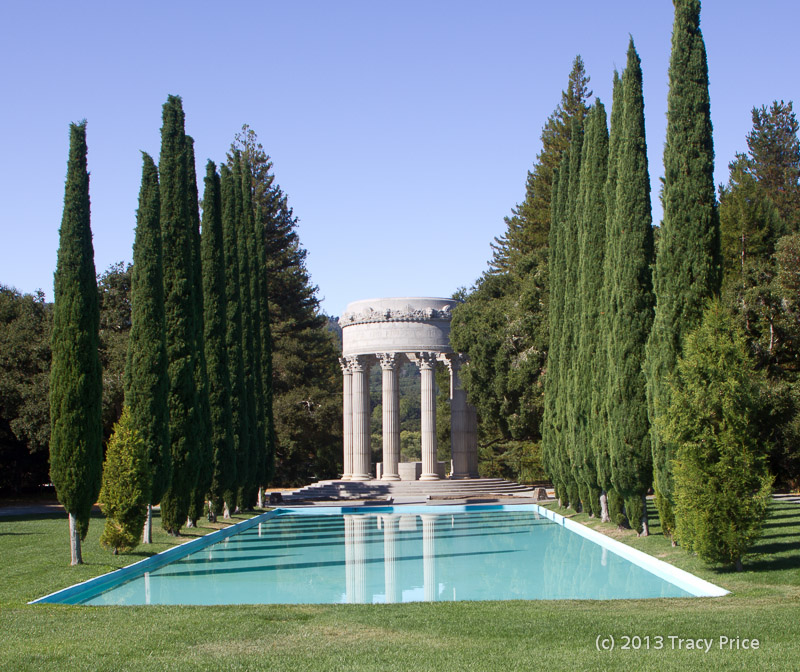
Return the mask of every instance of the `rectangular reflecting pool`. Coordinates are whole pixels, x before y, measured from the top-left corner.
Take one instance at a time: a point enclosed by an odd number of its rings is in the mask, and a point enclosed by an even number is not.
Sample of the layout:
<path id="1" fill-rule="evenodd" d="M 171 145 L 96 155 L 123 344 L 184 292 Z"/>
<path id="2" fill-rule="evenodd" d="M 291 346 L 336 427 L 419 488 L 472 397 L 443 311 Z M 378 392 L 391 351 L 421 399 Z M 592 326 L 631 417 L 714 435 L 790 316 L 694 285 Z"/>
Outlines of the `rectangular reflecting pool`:
<path id="1" fill-rule="evenodd" d="M 280 509 L 247 522 L 246 529 L 192 552 L 160 566 L 152 557 L 118 579 L 93 580 L 41 600 L 91 605 L 297 603 L 382 603 L 420 601 L 542 599 L 605 599 L 679 597 L 726 592 L 648 556 L 638 563 L 635 550 L 611 540 L 595 540 L 581 530 L 571 530 L 562 517 L 534 505 L 508 506 L 447 507 L 443 506 Z M 710 587 L 710 592 L 702 592 L 702 583 Z"/>

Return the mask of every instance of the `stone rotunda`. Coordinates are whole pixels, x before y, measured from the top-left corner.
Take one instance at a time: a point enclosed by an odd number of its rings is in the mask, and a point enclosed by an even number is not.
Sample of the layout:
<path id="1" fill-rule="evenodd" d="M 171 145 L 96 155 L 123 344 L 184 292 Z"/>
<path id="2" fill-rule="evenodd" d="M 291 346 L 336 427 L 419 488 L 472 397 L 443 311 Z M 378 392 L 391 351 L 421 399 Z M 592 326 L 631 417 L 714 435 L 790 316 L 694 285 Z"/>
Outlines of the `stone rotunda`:
<path id="1" fill-rule="evenodd" d="M 451 312 L 458 302 L 445 298 L 406 297 L 361 300 L 349 304 L 338 322 L 342 328 L 343 354 L 340 360 L 343 376 L 344 480 L 365 481 L 373 479 L 373 467 L 371 463 L 369 375 L 371 365 L 379 364 L 382 372 L 382 425 L 383 461 L 378 472 L 383 481 L 414 480 L 435 481 L 445 476 L 437 460 L 435 370 L 437 360 L 444 362 L 450 373 L 452 479 L 476 478 L 478 474 L 476 414 L 460 384 L 459 370 L 464 360 L 462 355 L 453 352 L 449 339 Z M 419 368 L 421 376 L 421 474 L 417 474 L 416 463 L 399 464 L 400 443 L 398 368 L 409 361 Z"/>

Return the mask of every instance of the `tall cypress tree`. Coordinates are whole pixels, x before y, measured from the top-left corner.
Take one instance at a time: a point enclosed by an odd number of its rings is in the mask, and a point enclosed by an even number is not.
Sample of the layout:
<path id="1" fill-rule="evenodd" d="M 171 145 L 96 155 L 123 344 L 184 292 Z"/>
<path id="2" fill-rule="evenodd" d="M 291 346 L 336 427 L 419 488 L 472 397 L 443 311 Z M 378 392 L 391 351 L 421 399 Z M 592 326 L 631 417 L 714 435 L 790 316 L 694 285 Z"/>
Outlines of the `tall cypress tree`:
<path id="1" fill-rule="evenodd" d="M 700 0 L 674 0 L 675 11 L 669 72 L 668 121 L 664 155 L 665 176 L 662 196 L 664 211 L 653 278 L 656 300 L 655 318 L 647 347 L 647 388 L 650 419 L 657 431 L 653 432 L 652 443 L 656 500 L 663 530 L 669 535 L 674 527 L 671 466 L 675 449 L 659 435 L 658 422 L 670 406 L 669 380 L 682 349 L 684 337 L 700 323 L 704 307 L 708 299 L 719 292 L 721 280 L 720 235 L 713 177 L 714 157 L 706 53 L 700 26 Z"/>
<path id="2" fill-rule="evenodd" d="M 236 458 L 233 434 L 231 400 L 231 380 L 226 342 L 227 299 L 226 294 L 226 276 L 220 183 L 215 164 L 208 160 L 204 182 L 203 215 L 201 246 L 203 275 L 204 341 L 208 380 L 210 433 L 213 471 L 210 489 L 212 518 L 221 511 L 225 493 L 232 490 L 236 481 Z"/>
<path id="3" fill-rule="evenodd" d="M 609 140 L 605 107 L 598 98 L 587 116 L 583 158 L 581 166 L 581 219 L 579 223 L 579 283 L 578 288 L 580 307 L 577 354 L 573 390 L 575 407 L 576 439 L 575 451 L 579 462 L 578 471 L 587 491 L 588 507 L 591 515 L 601 515 L 597 464 L 591 436 L 599 413 L 600 399 L 594 392 L 596 363 L 605 355 L 604 336 L 601 326 L 603 275 L 606 221 L 605 187 L 608 171 L 608 146 Z"/>
<path id="4" fill-rule="evenodd" d="M 50 449 L 50 473 L 59 501 L 64 505 L 69 517 L 71 565 L 82 564 L 80 541 L 86 537 L 91 509 L 100 491 L 102 471 L 102 373 L 98 350 L 99 342 L 99 309 L 90 220 L 89 177 L 87 169 L 86 121 L 70 125 L 70 146 L 62 221 L 59 236 L 59 246 L 54 283 L 55 296 L 51 348 L 50 410 L 51 426 Z"/>
<path id="5" fill-rule="evenodd" d="M 187 524 L 194 527 L 198 518 L 203 515 L 206 500 L 210 490 L 213 472 L 213 453 L 211 443 L 211 434 L 207 367 L 204 342 L 203 273 L 201 258 L 199 203 L 194 150 L 194 141 L 190 136 L 186 136 L 186 149 L 185 153 L 187 182 L 187 208 L 191 230 L 192 258 L 192 302 L 194 309 L 195 323 L 194 327 L 195 379 L 197 398 L 196 418 L 198 442 L 196 447 L 197 481 L 192 491 Z"/>
<path id="6" fill-rule="evenodd" d="M 236 480 L 231 489 L 223 492 L 227 513 L 235 506 L 240 476 L 238 472 L 246 470 L 249 457 L 250 434 L 247 410 L 247 398 L 242 347 L 242 302 L 240 288 L 239 255 L 238 251 L 236 190 L 232 171 L 224 163 L 221 167 L 221 193 L 226 295 L 226 344 L 231 382 L 231 420 L 236 460 Z"/>
<path id="7" fill-rule="evenodd" d="M 553 175 L 551 203 L 551 222 L 549 230 L 548 243 L 549 250 L 548 265 L 550 284 L 550 298 L 548 316 L 550 346 L 548 351 L 545 378 L 544 407 L 542 425 L 542 460 L 545 471 L 553 483 L 557 499 L 563 503 L 565 497 L 564 486 L 561 476 L 558 450 L 559 434 L 557 429 L 556 400 L 558 395 L 559 369 L 559 358 L 558 337 L 563 307 L 563 275 L 561 271 L 560 248 L 559 244 L 560 226 L 559 195 L 562 183 L 561 170 L 556 169 Z M 564 156 L 561 164 L 564 166 Z"/>
<path id="8" fill-rule="evenodd" d="M 177 536 L 189 513 L 191 494 L 197 480 L 198 471 L 197 456 L 198 431 L 195 348 L 196 340 L 196 324 L 193 291 L 193 246 L 191 218 L 188 206 L 189 201 L 184 116 L 180 97 L 170 95 L 163 107 L 162 143 L 159 162 L 161 205 L 161 222 L 163 253 L 166 337 L 169 381 L 170 443 L 173 466 L 172 482 L 161 501 L 162 525 L 167 532 Z"/>
<path id="9" fill-rule="evenodd" d="M 588 491 L 578 473 L 578 463 L 575 418 L 575 403 L 572 384 L 576 360 L 579 304 L 578 295 L 578 223 L 583 209 L 579 201 L 580 173 L 584 135 L 583 121 L 573 116 L 569 156 L 569 176 L 561 235 L 563 239 L 564 287 L 563 311 L 560 338 L 559 395 L 557 401 L 557 411 L 562 429 L 563 464 L 569 473 L 567 488 L 570 505 L 577 511 L 581 511 L 581 501 L 588 501 Z"/>
<path id="10" fill-rule="evenodd" d="M 653 234 L 651 218 L 650 185 L 646 147 L 641 63 L 632 39 L 629 44 L 626 67 L 622 79 L 623 103 L 622 130 L 616 160 L 617 183 L 614 214 L 609 232 L 609 242 L 613 250 L 609 267 L 610 277 L 608 348 L 608 431 L 612 483 L 624 500 L 628 520 L 631 526 L 646 535 L 648 531 L 645 496 L 652 481 L 652 459 L 647 411 L 646 384 L 643 368 L 646 343 L 652 326 L 654 302 L 651 277 L 653 253 Z"/>
<path id="11" fill-rule="evenodd" d="M 239 158 L 241 165 L 242 219 L 241 232 L 245 240 L 245 247 L 248 263 L 250 286 L 250 314 L 253 347 L 252 356 L 253 375 L 254 417 L 255 424 L 251 433 L 254 443 L 251 449 L 247 500 L 250 505 L 256 502 L 266 464 L 266 431 L 264 397 L 264 381 L 262 373 L 262 313 L 261 309 L 262 293 L 261 275 L 264 270 L 259 262 L 256 240 L 255 215 L 252 194 L 253 189 L 251 168 L 247 153 L 240 153 Z"/>
<path id="12" fill-rule="evenodd" d="M 613 77 L 612 108 L 610 123 L 608 169 L 605 187 L 606 221 L 603 267 L 603 286 L 600 294 L 601 308 L 598 327 L 602 337 L 598 345 L 598 355 L 595 362 L 592 391 L 592 402 L 597 411 L 592 427 L 591 438 L 596 463 L 598 483 L 602 491 L 600 498 L 601 517 L 604 522 L 614 519 L 618 524 L 624 521 L 616 519 L 621 512 L 621 501 L 613 486 L 611 478 L 611 458 L 609 452 L 608 429 L 608 334 L 611 328 L 609 319 L 610 287 L 613 246 L 609 236 L 612 231 L 616 205 L 617 165 L 622 128 L 623 104 L 622 81 L 616 70 Z"/>
<path id="13" fill-rule="evenodd" d="M 259 432 L 256 413 L 253 311 L 252 294 L 250 280 L 252 272 L 248 249 L 249 231 L 247 231 L 243 189 L 241 153 L 235 151 L 232 163 L 233 185 L 236 195 L 236 217 L 235 221 L 239 264 L 239 288 L 242 307 L 241 316 L 242 357 L 244 370 L 245 396 L 243 407 L 247 415 L 248 437 L 248 451 L 239 455 L 241 460 L 237 465 L 237 506 L 240 510 L 251 509 L 255 503 L 253 483 L 259 445 L 258 436 Z"/>
<path id="14" fill-rule="evenodd" d="M 169 438 L 168 380 L 165 332 L 165 314 L 158 172 L 153 159 L 143 152 L 143 165 L 133 253 L 133 266 L 131 274 L 131 328 L 125 376 L 126 380 L 125 401 L 130 410 L 132 424 L 137 430 L 147 448 L 151 478 L 151 503 L 158 503 L 171 482 L 172 467 Z M 151 543 L 151 519 L 149 503 L 143 542 Z"/>

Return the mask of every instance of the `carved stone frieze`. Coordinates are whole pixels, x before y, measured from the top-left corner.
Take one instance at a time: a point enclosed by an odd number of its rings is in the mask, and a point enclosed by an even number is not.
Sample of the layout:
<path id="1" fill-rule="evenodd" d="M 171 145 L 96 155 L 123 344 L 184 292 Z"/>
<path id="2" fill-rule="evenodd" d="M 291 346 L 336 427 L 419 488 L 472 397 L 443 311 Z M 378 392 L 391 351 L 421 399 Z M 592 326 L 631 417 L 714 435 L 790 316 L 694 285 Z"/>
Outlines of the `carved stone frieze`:
<path id="1" fill-rule="evenodd" d="M 357 312 L 346 312 L 338 319 L 341 326 L 379 322 L 424 322 L 436 320 L 451 321 L 452 314 L 450 306 L 445 306 L 441 309 L 436 309 L 431 307 L 416 309 L 408 304 L 406 307 L 398 309 L 387 308 L 379 310 L 374 310 L 370 308 Z"/>

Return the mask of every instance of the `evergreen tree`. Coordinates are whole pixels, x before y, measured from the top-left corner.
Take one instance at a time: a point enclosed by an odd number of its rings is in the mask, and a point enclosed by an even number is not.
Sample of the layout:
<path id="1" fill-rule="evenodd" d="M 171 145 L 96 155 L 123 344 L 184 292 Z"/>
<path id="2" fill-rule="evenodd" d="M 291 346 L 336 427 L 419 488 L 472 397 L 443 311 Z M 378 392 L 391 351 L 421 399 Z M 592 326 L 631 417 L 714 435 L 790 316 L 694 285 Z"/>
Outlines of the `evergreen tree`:
<path id="1" fill-rule="evenodd" d="M 187 208 L 191 230 L 192 262 L 192 283 L 191 288 L 195 322 L 194 326 L 195 380 L 197 399 L 197 407 L 195 411 L 197 441 L 195 458 L 197 462 L 197 480 L 192 490 L 187 521 L 188 526 L 196 526 L 197 519 L 203 515 L 213 476 L 213 452 L 211 442 L 211 435 L 208 380 L 204 341 L 203 272 L 201 260 L 199 197 L 196 176 L 194 141 L 190 136 L 186 136 L 186 149 L 185 153 L 187 182 Z"/>
<path id="2" fill-rule="evenodd" d="M 143 167 L 133 253 L 133 264 L 131 282 L 131 327 L 125 375 L 125 399 L 130 412 L 131 420 L 148 452 L 148 461 L 151 480 L 149 490 L 151 498 L 147 503 L 147 515 L 143 543 L 151 543 L 151 527 L 150 504 L 159 502 L 170 484 L 172 469 L 169 436 L 169 426 L 167 356 L 166 350 L 163 265 L 160 219 L 160 200 L 157 168 L 152 158 L 143 152 Z"/>
<path id="3" fill-rule="evenodd" d="M 583 148 L 580 191 L 581 211 L 578 234 L 578 291 L 579 305 L 576 365 L 574 371 L 572 391 L 575 411 L 575 451 L 578 462 L 578 472 L 587 494 L 587 508 L 591 516 L 600 516 L 600 494 L 596 458 L 592 443 L 592 435 L 599 410 L 599 397 L 593 394 L 597 363 L 605 354 L 604 334 L 602 330 L 601 317 L 604 307 L 602 302 L 603 272 L 606 220 L 605 188 L 608 172 L 608 134 L 606 113 L 602 101 L 596 100 L 586 120 L 586 135 Z"/>
<path id="4" fill-rule="evenodd" d="M 647 411 L 646 382 L 643 369 L 646 342 L 652 325 L 654 302 L 651 277 L 653 254 L 653 238 L 641 68 L 640 60 L 631 38 L 628 50 L 627 63 L 622 79 L 623 100 L 622 129 L 616 160 L 616 193 L 614 215 L 609 233 L 609 243 L 612 248 L 609 285 L 610 289 L 608 343 L 608 431 L 612 484 L 624 499 L 628 521 L 633 528 L 647 536 L 648 530 L 645 498 L 652 481 L 652 455 Z"/>
<path id="5" fill-rule="evenodd" d="M 669 74 L 670 87 L 668 99 L 667 130 L 664 154 L 665 175 L 662 196 L 664 211 L 653 278 L 656 300 L 656 309 L 652 331 L 647 346 L 647 384 L 649 415 L 653 424 L 670 406 L 669 377 L 674 369 L 683 345 L 684 336 L 699 324 L 706 301 L 719 292 L 721 279 L 720 240 L 718 215 L 713 178 L 714 158 L 706 53 L 700 26 L 700 0 L 676 0 Z M 674 526 L 671 465 L 674 455 L 674 447 L 663 441 L 657 431 L 652 434 L 654 481 L 657 503 L 663 531 L 670 535 Z"/>
<path id="6" fill-rule="evenodd" d="M 239 470 L 245 471 L 249 457 L 250 434 L 247 410 L 247 399 L 242 348 L 242 302 L 240 290 L 239 258 L 236 219 L 236 190 L 232 173 L 228 166 L 223 163 L 220 172 L 223 240 L 225 265 L 226 321 L 225 343 L 227 351 L 230 379 L 231 422 L 233 434 L 233 450 L 236 457 L 236 481 L 230 490 L 222 490 L 228 514 L 236 504 L 236 496 L 239 480 Z"/>
<path id="7" fill-rule="evenodd" d="M 234 488 L 236 481 L 236 458 L 232 422 L 231 395 L 231 380 L 226 342 L 227 299 L 226 294 L 226 271 L 223 234 L 220 179 L 213 162 L 208 160 L 204 182 L 203 213 L 201 247 L 203 275 L 204 341 L 208 380 L 210 439 L 213 454 L 212 461 L 213 470 L 210 488 L 211 515 L 213 520 L 221 512 L 225 494 Z"/>
<path id="8" fill-rule="evenodd" d="M 70 146 L 62 221 L 59 236 L 59 248 L 54 283 L 54 318 L 51 343 L 52 359 L 50 382 L 50 473 L 58 498 L 68 513 L 70 530 L 71 564 L 82 564 L 80 543 L 88 531 L 90 513 L 101 487 L 102 453 L 102 374 L 98 351 L 99 310 L 90 219 L 89 180 L 87 166 L 86 121 L 70 125 Z"/>
<path id="9" fill-rule="evenodd" d="M 707 310 L 700 326 L 687 337 L 674 380 L 669 411 L 661 420 L 665 439 L 678 446 L 674 471 L 676 535 L 681 544 L 709 562 L 736 566 L 737 571 L 742 571 L 742 558 L 759 537 L 768 511 L 772 480 L 767 469 L 767 440 L 769 419 L 764 406 L 763 382 L 753 363 L 741 330 L 727 310 L 719 301 L 713 301 Z"/>
<path id="10" fill-rule="evenodd" d="M 341 470 L 341 373 L 338 361 L 340 346 L 326 316 L 320 310 L 316 287 L 311 282 L 305 264 L 306 250 L 301 246 L 297 229 L 298 221 L 288 203 L 288 199 L 275 180 L 270 159 L 258 142 L 255 133 L 246 126 L 236 137 L 232 150 L 240 152 L 250 163 L 252 179 L 252 199 L 257 218 L 254 225 L 259 232 L 258 241 L 263 241 L 266 276 L 260 284 L 268 287 L 268 292 L 262 291 L 261 310 L 268 309 L 269 321 L 262 320 L 262 370 L 265 382 L 264 387 L 266 425 L 270 424 L 265 367 L 272 364 L 273 444 L 268 443 L 270 432 L 267 427 L 267 455 L 274 451 L 275 481 L 288 484 L 303 483 L 310 479 L 334 477 Z M 267 338 L 273 341 L 271 357 L 267 357 L 265 344 Z M 268 338 L 263 330 L 267 324 L 271 330 Z"/>
<path id="11" fill-rule="evenodd" d="M 573 117 L 569 155 L 569 178 L 560 237 L 563 242 L 564 276 L 564 304 L 560 337 L 559 395 L 557 399 L 557 411 L 562 429 L 563 462 L 564 468 L 569 470 L 567 488 L 570 505 L 577 511 L 581 511 L 581 502 L 588 504 L 588 491 L 578 473 L 578 448 L 576 438 L 576 415 L 574 389 L 572 385 L 576 365 L 579 312 L 578 286 L 579 272 L 578 223 L 582 215 L 582 208 L 579 199 L 580 177 L 584 132 L 583 124 L 578 117 Z"/>
<path id="12" fill-rule="evenodd" d="M 131 550 L 138 545 L 147 514 L 147 507 L 151 499 L 150 486 L 152 481 L 149 468 L 149 450 L 139 433 L 135 428 L 130 409 L 125 407 L 110 439 L 103 468 L 102 485 L 100 500 L 106 520 L 100 542 L 104 547 L 111 548 L 114 554 Z"/>
<path id="13" fill-rule="evenodd" d="M 605 186 L 606 220 L 603 265 L 603 284 L 599 298 L 601 305 L 598 327 L 602 336 L 599 342 L 593 378 L 592 403 L 597 412 L 593 417 L 591 441 L 596 463 L 598 483 L 602 491 L 600 498 L 601 510 L 601 519 L 605 522 L 612 520 L 621 527 L 627 523 L 620 502 L 620 498 L 614 489 L 611 477 L 611 458 L 609 450 L 608 403 L 608 372 L 609 368 L 608 335 L 611 328 L 609 307 L 611 287 L 613 242 L 611 238 L 616 210 L 617 167 L 623 120 L 623 99 L 622 80 L 616 70 L 613 77 L 612 100 L 612 110 L 610 124 L 607 180 Z"/>
<path id="14" fill-rule="evenodd" d="M 197 482 L 198 472 L 197 449 L 199 428 L 195 345 L 197 341 L 193 281 L 193 245 L 192 220 L 189 210 L 189 182 L 187 174 L 186 142 L 182 102 L 178 96 L 169 96 L 163 107 L 162 143 L 159 161 L 164 282 L 166 337 L 169 385 L 170 443 L 173 471 L 171 483 L 161 500 L 162 525 L 167 532 L 177 536 L 188 517 L 192 492 Z"/>

